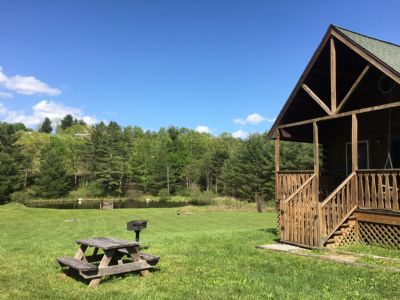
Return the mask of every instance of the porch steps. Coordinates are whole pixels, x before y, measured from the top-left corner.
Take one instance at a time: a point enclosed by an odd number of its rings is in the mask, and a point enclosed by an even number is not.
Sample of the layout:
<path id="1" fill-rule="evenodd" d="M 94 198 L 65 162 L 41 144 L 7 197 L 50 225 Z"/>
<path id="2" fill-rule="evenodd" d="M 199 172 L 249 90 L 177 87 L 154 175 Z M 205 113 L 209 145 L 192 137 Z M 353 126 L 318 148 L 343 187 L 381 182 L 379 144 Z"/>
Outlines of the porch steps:
<path id="1" fill-rule="evenodd" d="M 356 225 L 356 217 L 352 214 L 339 228 L 325 243 L 325 247 L 330 248 L 334 248 L 340 245 L 345 241 L 348 236 L 348 235 L 353 233 L 353 230 Z"/>

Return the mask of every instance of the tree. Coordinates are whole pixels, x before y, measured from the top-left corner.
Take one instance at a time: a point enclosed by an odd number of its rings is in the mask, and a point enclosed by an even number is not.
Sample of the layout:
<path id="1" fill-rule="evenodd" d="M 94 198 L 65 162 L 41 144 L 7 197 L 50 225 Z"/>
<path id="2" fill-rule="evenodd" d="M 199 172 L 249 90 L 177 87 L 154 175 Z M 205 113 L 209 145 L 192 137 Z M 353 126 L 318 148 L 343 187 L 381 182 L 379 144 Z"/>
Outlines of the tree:
<path id="1" fill-rule="evenodd" d="M 9 124 L 0 122 L 0 204 L 9 200 L 10 194 L 23 188 L 23 171 L 20 163 L 21 159 L 21 147 L 15 144 L 17 137 L 17 133 L 22 130 L 26 130 L 25 126 L 19 123 L 15 124 Z"/>
<path id="2" fill-rule="evenodd" d="M 274 172 L 273 149 L 273 144 L 271 141 L 267 140 L 265 136 L 260 134 L 252 134 L 247 140 L 243 141 L 241 145 L 227 162 L 224 172 L 224 181 L 227 187 L 227 192 L 234 196 L 247 199 L 253 199 L 257 193 L 264 195 L 269 199 L 272 199 L 274 194 Z"/>
<path id="3" fill-rule="evenodd" d="M 65 130 L 66 129 L 72 126 L 73 124 L 74 126 L 74 120 L 72 116 L 73 115 L 67 114 L 61 121 L 61 126 L 60 124 L 61 129 Z M 77 124 L 77 119 L 76 122 Z"/>
<path id="4" fill-rule="evenodd" d="M 39 172 L 36 178 L 35 183 L 34 189 L 37 195 L 41 197 L 48 198 L 57 198 L 65 196 L 69 191 L 71 186 L 70 181 L 71 183 L 70 177 L 68 176 L 66 168 L 62 159 L 63 154 L 60 145 L 57 144 L 55 139 L 52 139 L 50 145 L 44 149 L 41 154 L 42 161 Z"/>
<path id="5" fill-rule="evenodd" d="M 39 130 L 39 132 L 47 133 L 51 133 L 53 129 L 53 127 L 52 127 L 50 119 L 47 117 L 46 117 L 43 122 Z"/>
<path id="6" fill-rule="evenodd" d="M 124 163 L 123 134 L 120 126 L 115 122 L 110 122 L 108 126 L 101 122 L 93 127 L 90 143 L 92 158 L 93 158 L 92 165 L 92 171 L 95 173 L 96 181 L 101 187 L 106 195 L 110 195 L 116 192 L 121 193 L 122 191 L 122 186 L 124 170 Z"/>
<path id="7" fill-rule="evenodd" d="M 18 138 L 14 144 L 20 147 L 21 158 L 19 162 L 24 174 L 24 189 L 27 189 L 32 182 L 34 177 L 36 176 L 40 167 L 40 155 L 44 148 L 49 145 L 51 136 L 49 134 L 38 132 L 29 132 L 22 131 L 18 132 Z"/>

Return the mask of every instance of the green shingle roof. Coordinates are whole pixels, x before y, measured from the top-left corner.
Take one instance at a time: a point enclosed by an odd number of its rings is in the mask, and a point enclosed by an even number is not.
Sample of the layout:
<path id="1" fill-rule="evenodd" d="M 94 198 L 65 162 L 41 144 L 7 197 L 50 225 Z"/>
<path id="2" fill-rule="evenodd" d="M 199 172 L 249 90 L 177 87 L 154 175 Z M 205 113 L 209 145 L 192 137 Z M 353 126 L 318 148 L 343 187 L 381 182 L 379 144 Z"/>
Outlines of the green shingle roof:
<path id="1" fill-rule="evenodd" d="M 360 34 L 335 26 L 334 27 L 354 42 L 363 48 L 378 59 L 398 73 L 400 74 L 400 46 Z"/>

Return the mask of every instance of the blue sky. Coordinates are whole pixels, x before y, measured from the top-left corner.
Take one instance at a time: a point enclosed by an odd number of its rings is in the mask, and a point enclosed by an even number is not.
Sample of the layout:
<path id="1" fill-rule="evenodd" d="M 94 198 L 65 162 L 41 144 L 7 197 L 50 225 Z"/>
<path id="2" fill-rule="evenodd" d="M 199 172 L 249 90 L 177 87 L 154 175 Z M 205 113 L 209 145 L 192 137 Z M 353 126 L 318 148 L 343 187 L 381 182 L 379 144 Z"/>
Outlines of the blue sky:
<path id="1" fill-rule="evenodd" d="M 2 0 L 0 4 L 0 120 L 11 122 L 21 121 L 34 129 L 45 115 L 55 120 L 65 113 L 71 113 L 90 122 L 115 120 L 122 125 L 135 125 L 154 130 L 172 125 L 210 131 L 215 134 L 230 132 L 238 136 L 267 130 L 290 93 L 330 23 L 400 44 L 400 3 L 396 1 L 215 1 L 147 1 L 92 1 L 86 0 L 50 1 L 37 1 Z"/>

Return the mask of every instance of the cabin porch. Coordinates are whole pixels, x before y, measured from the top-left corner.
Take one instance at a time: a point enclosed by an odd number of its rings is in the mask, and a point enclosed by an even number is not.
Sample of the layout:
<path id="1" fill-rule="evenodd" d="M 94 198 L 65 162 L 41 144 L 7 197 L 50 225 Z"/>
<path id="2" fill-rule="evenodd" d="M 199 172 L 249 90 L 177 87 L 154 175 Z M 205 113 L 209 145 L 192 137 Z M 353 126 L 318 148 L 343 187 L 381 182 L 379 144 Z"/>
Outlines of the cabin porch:
<path id="1" fill-rule="evenodd" d="M 334 247 L 354 243 L 377 244 L 400 248 L 400 152 L 398 146 L 400 127 L 400 108 L 391 108 L 355 114 L 355 113 L 336 118 L 316 121 L 286 127 L 281 125 L 276 141 L 276 202 L 279 214 L 280 241 L 308 247 Z M 310 170 L 280 170 L 279 153 L 280 140 L 314 143 L 314 168 Z"/>

